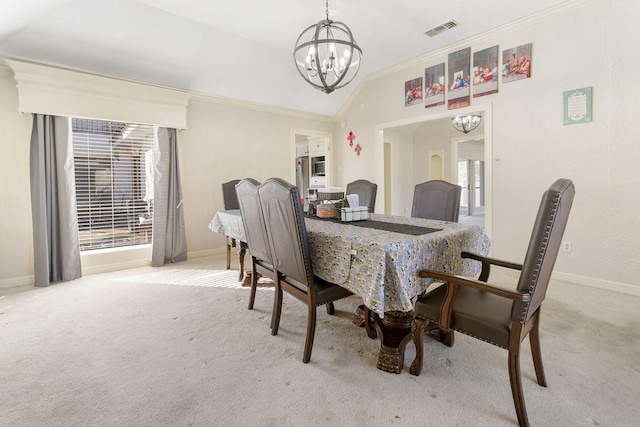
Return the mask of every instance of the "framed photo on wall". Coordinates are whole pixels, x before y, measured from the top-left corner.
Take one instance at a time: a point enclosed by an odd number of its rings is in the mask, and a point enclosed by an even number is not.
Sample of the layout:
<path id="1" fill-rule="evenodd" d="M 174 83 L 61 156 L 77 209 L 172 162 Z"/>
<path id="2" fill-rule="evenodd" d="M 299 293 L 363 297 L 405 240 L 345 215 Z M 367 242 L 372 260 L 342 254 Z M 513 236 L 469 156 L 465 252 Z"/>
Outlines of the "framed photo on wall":
<path id="1" fill-rule="evenodd" d="M 476 52 L 473 55 L 472 82 L 473 88 L 473 98 L 498 92 L 499 56 L 498 45 Z"/>
<path id="2" fill-rule="evenodd" d="M 445 81 L 444 68 L 445 64 L 442 63 L 425 69 L 424 100 L 425 108 L 442 105 L 445 103 Z"/>
<path id="3" fill-rule="evenodd" d="M 422 103 L 423 98 L 423 94 L 422 77 L 419 77 L 405 82 L 404 92 L 405 94 L 405 106 L 408 106 L 417 104 Z"/>
<path id="4" fill-rule="evenodd" d="M 592 87 L 581 88 L 563 92 L 563 105 L 564 117 L 563 124 L 566 125 L 592 122 Z"/>
<path id="5" fill-rule="evenodd" d="M 447 83 L 448 87 L 448 109 L 454 109 L 468 106 L 470 103 L 470 86 L 469 82 L 470 62 L 470 48 L 466 48 L 452 53 L 448 55 L 448 79 Z"/>
<path id="6" fill-rule="evenodd" d="M 531 77 L 532 49 L 532 44 L 530 43 L 513 48 L 504 50 L 502 57 L 502 82 L 506 83 L 529 78 Z"/>

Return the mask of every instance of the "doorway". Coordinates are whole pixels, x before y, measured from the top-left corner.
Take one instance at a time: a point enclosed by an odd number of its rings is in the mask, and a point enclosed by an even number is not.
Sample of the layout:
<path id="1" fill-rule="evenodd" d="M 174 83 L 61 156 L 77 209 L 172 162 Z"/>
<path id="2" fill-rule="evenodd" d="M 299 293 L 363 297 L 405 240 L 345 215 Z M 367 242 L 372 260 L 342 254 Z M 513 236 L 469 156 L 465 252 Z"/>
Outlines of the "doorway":
<path id="1" fill-rule="evenodd" d="M 290 182 L 295 183 L 299 190 L 304 210 L 308 210 L 309 198 L 315 198 L 315 192 L 319 188 L 330 186 L 332 175 L 332 161 L 330 148 L 332 144 L 332 134 L 327 132 L 292 128 L 291 133 L 291 175 Z"/>
<path id="2" fill-rule="evenodd" d="M 458 185 L 462 186 L 461 199 L 461 212 L 464 207 L 465 215 L 474 216 L 484 215 L 484 185 L 483 181 L 484 169 L 484 161 L 474 160 L 464 160 L 458 160 Z"/>
<path id="3" fill-rule="evenodd" d="M 455 161 L 453 182 L 455 182 L 462 187 L 459 223 L 475 225 L 484 225 L 485 199 L 485 159 L 484 138 L 477 138 L 468 140 L 452 139 L 452 151 Z"/>
<path id="4" fill-rule="evenodd" d="M 395 190 L 391 196 L 395 214 L 410 214 L 413 190 L 409 181 L 414 185 L 429 179 L 429 159 L 434 158 L 428 155 L 427 148 L 421 148 L 411 136 L 407 146 L 402 137 L 396 137 L 397 142 L 392 140 L 391 136 L 402 135 L 411 135 L 420 127 L 427 124 L 434 127 L 434 131 L 428 134 L 439 140 L 457 141 L 467 137 L 453 129 L 450 119 L 457 114 L 479 113 L 483 116 L 481 127 L 475 138 L 483 140 L 482 159 L 472 159 L 484 162 L 473 166 L 473 209 L 478 214 L 483 211 L 483 216 L 475 215 L 471 217 L 481 222 L 488 237 L 492 236 L 492 187 L 492 135 L 492 103 L 487 103 L 433 114 L 428 117 L 418 116 L 397 121 L 378 124 L 375 128 L 376 179 L 378 183 L 386 183 L 385 172 L 390 169 L 395 174 L 402 173 L 405 177 L 400 190 L 397 184 L 393 184 Z M 458 145 L 445 141 L 443 157 L 445 169 L 441 172 L 443 179 L 454 183 L 458 183 Z M 391 158 L 391 168 L 385 168 L 385 142 L 393 142 L 393 145 L 403 145 L 410 153 Z M 379 196 L 387 197 L 387 190 L 379 188 Z M 401 151 L 392 149 L 394 154 Z M 480 180 L 481 184 L 476 185 L 476 180 Z M 380 200 L 385 204 L 387 200 Z"/>

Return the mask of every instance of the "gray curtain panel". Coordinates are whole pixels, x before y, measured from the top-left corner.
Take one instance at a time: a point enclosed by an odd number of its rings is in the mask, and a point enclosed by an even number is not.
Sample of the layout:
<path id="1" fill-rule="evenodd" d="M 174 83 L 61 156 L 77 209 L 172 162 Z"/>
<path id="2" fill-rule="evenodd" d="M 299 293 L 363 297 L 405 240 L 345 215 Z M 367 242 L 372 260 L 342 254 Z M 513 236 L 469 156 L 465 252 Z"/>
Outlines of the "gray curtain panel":
<path id="1" fill-rule="evenodd" d="M 54 282 L 71 280 L 82 277 L 75 191 L 75 182 L 73 152 L 70 136 L 70 122 L 69 118 L 38 114 L 34 114 L 30 151 L 30 175 L 34 252 L 34 266 L 35 286 L 45 287 Z"/>
<path id="2" fill-rule="evenodd" d="M 180 181 L 177 142 L 177 129 L 163 128 L 158 128 L 156 149 L 154 151 L 156 162 L 154 173 L 154 188 L 152 242 L 152 266 L 161 266 L 169 262 L 173 263 L 187 260 L 187 248 L 181 185 Z"/>

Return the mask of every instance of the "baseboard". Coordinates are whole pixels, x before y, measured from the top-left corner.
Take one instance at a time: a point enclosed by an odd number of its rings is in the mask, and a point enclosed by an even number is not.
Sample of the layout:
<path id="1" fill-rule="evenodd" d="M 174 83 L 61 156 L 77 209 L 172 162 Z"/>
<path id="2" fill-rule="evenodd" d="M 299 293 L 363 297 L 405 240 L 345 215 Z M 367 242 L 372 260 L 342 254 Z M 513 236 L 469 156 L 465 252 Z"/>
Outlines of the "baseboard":
<path id="1" fill-rule="evenodd" d="M 123 262 L 119 262 L 84 268 L 83 269 L 83 275 L 86 275 L 102 273 L 146 266 L 152 265 L 150 260 L 132 260 L 134 261 Z M 187 252 L 187 259 L 192 259 L 217 255 L 226 253 L 226 247 L 218 248 L 199 251 Z"/>
<path id="2" fill-rule="evenodd" d="M 35 281 L 35 277 L 32 275 L 24 276 L 6 279 L 0 280 L 0 288 L 9 288 L 22 286 L 29 285 L 33 285 Z"/>
<path id="3" fill-rule="evenodd" d="M 199 251 L 188 252 L 188 259 L 190 259 L 206 257 L 217 255 L 226 254 L 226 247 L 222 247 L 220 248 L 210 249 Z"/>
<path id="4" fill-rule="evenodd" d="M 571 274 L 558 272 L 553 272 L 553 279 L 577 285 L 593 287 L 640 297 L 640 286 L 610 281 Z"/>
<path id="5" fill-rule="evenodd" d="M 151 260 L 134 260 L 134 261 L 111 263 L 88 267 L 83 267 L 82 272 L 83 276 L 103 273 L 122 270 L 147 266 L 151 265 Z"/>

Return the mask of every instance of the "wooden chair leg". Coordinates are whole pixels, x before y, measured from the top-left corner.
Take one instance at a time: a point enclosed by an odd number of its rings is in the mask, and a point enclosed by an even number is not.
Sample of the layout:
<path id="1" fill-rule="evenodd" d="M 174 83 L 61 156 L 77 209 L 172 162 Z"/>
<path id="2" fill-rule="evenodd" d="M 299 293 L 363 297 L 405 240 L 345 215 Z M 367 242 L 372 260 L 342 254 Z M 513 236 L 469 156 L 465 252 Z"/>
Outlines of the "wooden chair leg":
<path id="1" fill-rule="evenodd" d="M 308 309 L 307 332 L 306 336 L 304 352 L 303 359 L 303 363 L 308 363 L 310 360 L 313 344 L 315 332 L 316 320 L 316 314 L 317 314 L 315 305 L 308 304 Z"/>
<path id="2" fill-rule="evenodd" d="M 272 318 L 271 327 L 272 331 L 271 334 L 275 336 L 278 332 L 281 313 L 283 294 L 283 292 L 278 283 L 276 283 L 276 288 L 274 300 L 274 305 L 272 314 Z"/>
<path id="3" fill-rule="evenodd" d="M 543 365 L 541 351 L 539 335 L 539 311 L 536 316 L 535 322 L 531 330 L 529 335 L 533 361 L 537 380 L 538 384 L 544 387 L 548 386 L 547 385 Z"/>
<path id="4" fill-rule="evenodd" d="M 414 375 L 419 376 L 423 367 L 424 338 L 424 333 L 425 327 L 428 322 L 424 320 L 414 319 L 411 326 L 412 330 L 412 335 L 415 347 L 416 354 L 415 358 L 410 367 L 410 373 Z"/>
<path id="5" fill-rule="evenodd" d="M 508 355 L 508 363 L 510 380 L 513 399 L 518 420 L 520 426 L 529 426 L 528 418 L 527 414 L 522 387 L 520 368 L 520 362 L 519 358 L 520 354 L 520 347 L 519 342 L 515 344 L 510 343 Z"/>
<path id="6" fill-rule="evenodd" d="M 256 294 L 258 279 L 258 274 L 255 269 L 255 267 L 252 268 L 251 281 L 250 297 L 249 300 L 248 309 L 251 310 L 253 309 Z"/>
<path id="7" fill-rule="evenodd" d="M 365 330 L 369 338 L 373 339 L 377 338 L 377 332 L 373 326 L 372 324 L 373 320 L 371 315 L 371 311 L 368 307 L 364 306 L 364 314 Z"/>
<path id="8" fill-rule="evenodd" d="M 332 315 L 336 314 L 335 313 L 335 307 L 333 303 L 334 302 L 328 302 L 330 303 L 326 303 L 326 308 L 327 314 Z"/>
<path id="9" fill-rule="evenodd" d="M 246 252 L 246 248 L 244 244 L 239 244 L 238 247 L 239 267 L 239 277 L 238 281 L 242 281 L 244 276 L 244 257 Z"/>
<path id="10" fill-rule="evenodd" d="M 226 269 L 228 270 L 230 269 L 231 255 L 231 245 L 227 239 L 226 252 L 227 257 L 226 260 Z"/>
<path id="11" fill-rule="evenodd" d="M 424 333 L 429 336 L 433 338 L 447 346 L 452 347 L 454 343 L 455 339 L 455 331 L 452 329 L 446 330 L 435 323 L 431 321 L 425 322 Z"/>
<path id="12" fill-rule="evenodd" d="M 454 345 L 454 337 L 455 337 L 453 328 L 443 333 L 442 340 L 441 340 L 444 345 L 451 347 Z"/>

